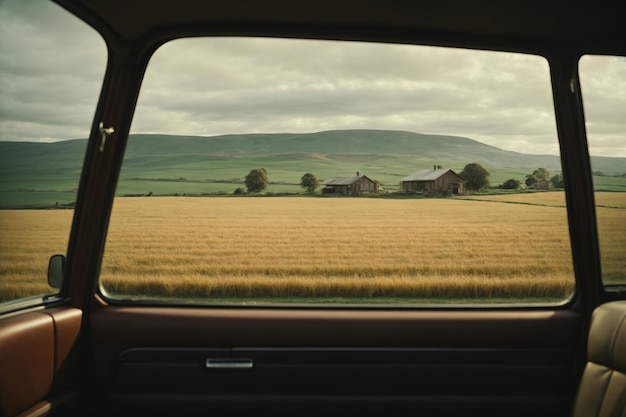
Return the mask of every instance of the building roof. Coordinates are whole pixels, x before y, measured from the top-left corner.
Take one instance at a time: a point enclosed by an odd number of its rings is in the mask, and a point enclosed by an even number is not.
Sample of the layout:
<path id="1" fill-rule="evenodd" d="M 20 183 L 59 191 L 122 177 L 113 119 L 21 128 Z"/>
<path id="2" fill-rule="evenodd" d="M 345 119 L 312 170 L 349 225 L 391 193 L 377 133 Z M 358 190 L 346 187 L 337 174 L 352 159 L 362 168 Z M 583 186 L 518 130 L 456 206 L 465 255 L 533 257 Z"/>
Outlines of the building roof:
<path id="1" fill-rule="evenodd" d="M 329 186 L 348 186 L 354 183 L 360 179 L 364 178 L 371 182 L 375 182 L 364 174 L 360 174 L 352 177 L 336 177 L 330 178 L 322 182 L 322 185 Z"/>
<path id="2" fill-rule="evenodd" d="M 352 184 L 362 177 L 364 177 L 364 175 L 356 175 L 358 176 L 348 177 L 338 177 L 330 178 L 322 183 L 324 185 L 350 185 Z"/>
<path id="3" fill-rule="evenodd" d="M 451 169 L 430 169 L 428 170 L 424 170 L 418 171 L 408 176 L 401 179 L 402 182 L 409 181 L 433 181 L 437 179 L 449 171 L 451 171 L 454 173 Z"/>

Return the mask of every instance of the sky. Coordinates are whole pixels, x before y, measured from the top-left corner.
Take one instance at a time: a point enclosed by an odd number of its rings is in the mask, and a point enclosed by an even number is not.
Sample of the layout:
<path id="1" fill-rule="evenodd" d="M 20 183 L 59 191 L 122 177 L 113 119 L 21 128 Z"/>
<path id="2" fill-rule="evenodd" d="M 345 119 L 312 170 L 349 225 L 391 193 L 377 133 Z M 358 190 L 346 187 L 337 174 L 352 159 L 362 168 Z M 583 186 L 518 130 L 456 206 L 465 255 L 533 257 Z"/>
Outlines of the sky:
<path id="1" fill-rule="evenodd" d="M 163 46 L 153 56 L 144 80 L 131 132 L 211 136 L 238 133 L 305 133 L 336 129 L 385 129 L 467 137 L 503 149 L 532 154 L 559 154 L 547 62 L 540 56 L 401 45 L 273 39 L 214 38 L 177 40 Z M 0 141 L 48 142 L 88 137 L 106 65 L 106 46 L 97 33 L 57 6 L 44 0 L 0 0 Z M 626 157 L 626 59 L 613 57 L 586 57 L 580 62 L 581 78 L 591 155 Z"/>

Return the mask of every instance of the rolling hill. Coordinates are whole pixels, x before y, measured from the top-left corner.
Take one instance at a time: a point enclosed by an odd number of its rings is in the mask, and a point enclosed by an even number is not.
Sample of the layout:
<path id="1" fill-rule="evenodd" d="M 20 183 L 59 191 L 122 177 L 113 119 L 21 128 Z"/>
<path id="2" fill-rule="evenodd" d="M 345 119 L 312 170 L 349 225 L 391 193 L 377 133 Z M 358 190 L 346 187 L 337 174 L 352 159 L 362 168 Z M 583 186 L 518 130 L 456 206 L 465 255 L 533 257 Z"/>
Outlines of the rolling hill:
<path id="1" fill-rule="evenodd" d="M 450 136 L 430 135 L 400 131 L 360 130 L 344 130 L 342 131 L 328 131 L 305 134 L 270 134 L 230 135 L 210 137 L 197 137 L 150 135 L 134 135 L 127 152 L 127 157 L 166 155 L 206 154 L 232 157 L 250 155 L 297 155 L 342 155 L 387 155 L 412 156 L 418 159 L 479 161 L 486 166 L 532 167 L 540 163 L 551 165 L 554 169 L 559 163 L 555 156 L 538 156 L 506 151 L 467 138 Z"/>
<path id="2" fill-rule="evenodd" d="M 459 172 L 467 163 L 478 162 L 490 171 L 492 184 L 498 184 L 509 178 L 523 179 L 525 175 L 542 166 L 555 173 L 561 171 L 559 157 L 551 155 L 534 155 L 507 151 L 463 137 L 423 134 L 401 131 L 363 130 L 336 130 L 304 134 L 249 134 L 206 137 L 141 134 L 131 135 L 118 188 L 118 194 L 165 194 L 184 193 L 197 194 L 221 192 L 232 193 L 252 167 L 264 167 L 269 171 L 271 184 L 268 190 L 276 192 L 297 192 L 299 179 L 306 172 L 313 172 L 321 179 L 337 176 L 350 176 L 359 171 L 381 182 L 389 189 L 395 189 L 399 179 L 415 171 L 441 165 Z M 71 201 L 77 185 L 86 146 L 86 138 L 50 143 L 0 142 L 0 206 L 43 204 Z M 607 187 L 620 189 L 626 181 L 615 177 L 626 172 L 626 158 L 592 157 L 593 170 L 605 172 Z"/>

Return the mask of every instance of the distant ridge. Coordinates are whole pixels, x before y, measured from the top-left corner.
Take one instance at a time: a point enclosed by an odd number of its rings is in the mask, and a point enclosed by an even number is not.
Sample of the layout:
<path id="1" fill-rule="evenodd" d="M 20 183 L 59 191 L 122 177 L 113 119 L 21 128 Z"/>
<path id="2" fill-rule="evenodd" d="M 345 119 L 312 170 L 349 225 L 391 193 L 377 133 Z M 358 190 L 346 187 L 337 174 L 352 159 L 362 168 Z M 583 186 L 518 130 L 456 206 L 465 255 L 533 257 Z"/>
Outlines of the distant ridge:
<path id="1" fill-rule="evenodd" d="M 560 158 L 554 155 L 537 155 L 508 151 L 464 137 L 418 133 L 405 131 L 375 130 L 332 130 L 310 133 L 242 134 L 236 134 L 213 136 L 184 136 L 149 134 L 132 134 L 127 149 L 127 157 L 139 156 L 199 154 L 231 156 L 295 154 L 340 154 L 363 155 L 367 154 L 413 156 L 423 159 L 453 161 L 461 163 L 478 162 L 489 167 L 531 168 L 544 167 L 554 171 L 560 171 Z M 626 170 L 626 158 L 592 157 L 595 169 L 610 172 L 620 173 Z"/>
<path id="2" fill-rule="evenodd" d="M 529 155 L 507 151 L 463 137 L 425 134 L 402 131 L 372 130 L 332 130 L 319 132 L 295 134 L 291 133 L 265 134 L 224 135 L 207 137 L 197 136 L 176 136 L 145 134 L 133 134 L 127 150 L 129 155 L 137 154 L 148 155 L 201 153 L 234 155 L 251 154 L 316 153 L 329 154 L 360 154 L 403 155 L 412 154 L 435 159 L 457 159 L 452 157 L 460 152 L 469 155 L 480 156 L 499 164 L 504 160 L 512 160 Z M 553 155 L 546 158 L 555 159 Z"/>
<path id="3" fill-rule="evenodd" d="M 128 143 L 125 165 L 136 164 L 134 171 L 141 171 L 142 164 L 161 165 L 164 169 L 168 164 L 181 163 L 181 158 L 186 156 L 196 161 L 202 158 L 218 160 L 226 158 L 255 158 L 270 157 L 274 160 L 303 160 L 320 162 L 325 160 L 348 161 L 353 163 L 378 161 L 382 164 L 393 163 L 394 158 L 415 158 L 415 170 L 428 168 L 430 164 L 445 161 L 445 165 L 461 167 L 470 162 L 478 162 L 490 169 L 497 168 L 518 169 L 524 171 L 544 167 L 554 172 L 561 171 L 559 157 L 551 155 L 535 155 L 503 150 L 465 137 L 425 134 L 403 131 L 375 130 L 331 130 L 311 133 L 237 134 L 206 137 L 151 134 L 132 134 Z M 5 179 L 20 172 L 42 172 L 50 169 L 80 171 L 86 146 L 86 138 L 50 143 L 16 142 L 0 142 L 0 175 Z M 619 175 L 626 171 L 626 158 L 592 157 L 593 170 Z M 390 157 L 382 162 L 381 157 Z"/>

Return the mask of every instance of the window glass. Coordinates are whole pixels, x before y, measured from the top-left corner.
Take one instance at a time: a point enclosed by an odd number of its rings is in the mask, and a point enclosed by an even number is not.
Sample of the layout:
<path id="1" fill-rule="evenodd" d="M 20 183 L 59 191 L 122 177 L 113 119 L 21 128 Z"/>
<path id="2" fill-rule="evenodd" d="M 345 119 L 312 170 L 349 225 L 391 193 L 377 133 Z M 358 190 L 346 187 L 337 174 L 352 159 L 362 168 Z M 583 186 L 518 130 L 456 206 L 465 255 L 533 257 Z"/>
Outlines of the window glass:
<path id="1" fill-rule="evenodd" d="M 52 254 L 65 254 L 73 213 L 73 208 L 87 139 L 105 67 L 106 49 L 101 37 L 81 21 L 52 2 L 39 0 L 26 1 L 7 0 L 0 2 L 0 128 L 0 302 L 58 292 L 47 284 L 48 261 Z"/>
<path id="2" fill-rule="evenodd" d="M 588 56 L 580 58 L 580 75 L 590 155 L 593 175 L 602 267 L 603 282 L 607 285 L 626 285 L 626 255 L 624 251 L 626 244 L 626 234 L 623 229 L 626 219 L 626 57 L 606 56 Z"/>
<path id="3" fill-rule="evenodd" d="M 177 40 L 163 46 L 154 55 L 146 73 L 117 190 L 101 272 L 101 285 L 104 296 L 120 299 L 145 299 L 189 302 L 251 304 L 279 303 L 416 305 L 430 303 L 561 303 L 573 294 L 574 282 L 565 203 L 560 177 L 561 169 L 547 61 L 538 56 L 405 45 L 284 39 L 210 38 Z"/>

